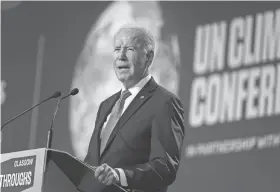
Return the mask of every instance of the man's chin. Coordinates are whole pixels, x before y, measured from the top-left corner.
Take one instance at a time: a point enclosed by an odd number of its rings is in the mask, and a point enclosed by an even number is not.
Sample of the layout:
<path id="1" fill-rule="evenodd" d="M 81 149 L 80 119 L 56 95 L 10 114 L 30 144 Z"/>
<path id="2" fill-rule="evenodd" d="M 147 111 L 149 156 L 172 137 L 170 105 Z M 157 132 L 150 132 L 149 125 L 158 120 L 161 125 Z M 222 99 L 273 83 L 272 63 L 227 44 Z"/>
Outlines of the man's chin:
<path id="1" fill-rule="evenodd" d="M 124 87 L 128 88 L 134 85 L 135 83 L 135 81 L 134 81 L 128 77 L 118 77 L 119 81 L 124 85 Z"/>
<path id="2" fill-rule="evenodd" d="M 129 79 L 130 78 L 126 75 L 118 75 L 118 78 L 120 82 L 124 83 L 128 81 Z"/>

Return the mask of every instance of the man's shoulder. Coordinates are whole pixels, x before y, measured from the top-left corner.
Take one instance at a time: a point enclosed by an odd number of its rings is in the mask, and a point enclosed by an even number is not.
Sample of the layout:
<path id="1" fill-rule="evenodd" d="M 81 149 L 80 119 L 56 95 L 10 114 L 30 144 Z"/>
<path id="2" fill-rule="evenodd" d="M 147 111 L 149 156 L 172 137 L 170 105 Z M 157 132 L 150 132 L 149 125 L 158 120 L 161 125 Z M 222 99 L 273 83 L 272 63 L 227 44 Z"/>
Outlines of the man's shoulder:
<path id="1" fill-rule="evenodd" d="M 156 91 L 156 94 L 161 98 L 165 100 L 171 100 L 175 99 L 176 100 L 180 100 L 178 96 L 164 87 L 158 84 Z"/>
<path id="2" fill-rule="evenodd" d="M 184 107 L 179 97 L 175 94 L 163 87 L 159 85 L 156 92 L 157 96 L 157 101 L 161 102 L 159 103 L 164 105 L 161 106 L 166 106 L 166 104 L 170 106 L 171 106 L 177 110 L 174 110 L 182 115 L 184 114 Z M 159 98 L 161 99 L 158 99 Z"/>
<path id="3" fill-rule="evenodd" d="M 117 97 L 119 96 L 117 95 L 119 95 L 121 91 L 119 91 L 110 96 L 104 99 L 101 103 L 101 104 L 104 103 L 108 102 L 113 99 Z"/>

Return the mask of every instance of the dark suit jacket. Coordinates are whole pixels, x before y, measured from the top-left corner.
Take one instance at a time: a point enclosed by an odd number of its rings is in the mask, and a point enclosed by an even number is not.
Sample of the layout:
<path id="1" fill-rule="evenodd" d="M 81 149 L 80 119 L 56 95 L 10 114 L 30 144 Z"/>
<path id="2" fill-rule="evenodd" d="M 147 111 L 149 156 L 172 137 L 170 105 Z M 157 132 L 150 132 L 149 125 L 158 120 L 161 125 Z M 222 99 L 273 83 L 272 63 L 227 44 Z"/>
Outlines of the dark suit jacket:
<path id="1" fill-rule="evenodd" d="M 101 103 L 98 112 L 94 131 L 89 146 L 87 155 L 84 161 L 93 166 L 98 166 L 105 163 L 114 168 L 122 168 L 125 172 L 128 183 L 127 189 L 138 189 L 141 191 L 166 191 L 168 186 L 175 180 L 177 170 L 179 165 L 180 153 L 184 135 L 183 110 L 182 104 L 176 96 L 157 84 L 152 78 L 136 96 L 125 111 L 111 134 L 107 144 L 101 156 L 100 155 L 100 131 L 107 117 L 110 113 L 112 108 L 119 97 L 121 92 L 116 93 Z M 86 173 L 79 188 L 82 191 L 93 192 L 103 191 L 114 192 L 120 190 L 114 186 L 103 186 L 94 179 L 94 172 Z"/>

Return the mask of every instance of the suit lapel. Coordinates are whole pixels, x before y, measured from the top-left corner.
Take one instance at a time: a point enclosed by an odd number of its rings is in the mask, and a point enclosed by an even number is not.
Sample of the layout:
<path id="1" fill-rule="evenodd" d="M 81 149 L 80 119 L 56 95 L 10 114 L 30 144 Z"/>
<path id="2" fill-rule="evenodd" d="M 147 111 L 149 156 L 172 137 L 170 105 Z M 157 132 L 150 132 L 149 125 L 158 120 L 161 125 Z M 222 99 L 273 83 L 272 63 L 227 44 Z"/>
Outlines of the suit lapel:
<path id="1" fill-rule="evenodd" d="M 101 157 L 105 154 L 108 147 L 115 137 L 118 132 L 131 117 L 152 95 L 152 93 L 155 89 L 158 86 L 152 77 L 151 79 L 136 96 L 132 101 L 123 114 L 119 120 L 117 124 L 113 130 L 108 140 L 105 148 L 103 152 Z"/>
<path id="2" fill-rule="evenodd" d="M 109 98 L 107 99 L 109 100 L 105 101 L 103 105 L 104 105 L 101 110 L 100 119 L 99 117 L 99 122 L 97 122 L 96 128 L 98 128 L 97 131 L 99 132 L 101 130 L 102 126 L 106 120 L 107 117 L 110 113 L 113 107 L 120 96 L 121 92 L 120 90 L 119 92 L 118 92 Z"/>
<path id="3" fill-rule="evenodd" d="M 107 118 L 107 117 L 110 113 L 114 105 L 120 96 L 121 92 L 120 90 L 119 92 L 118 92 L 106 100 L 103 105 L 100 112 L 100 116 L 97 120 L 96 126 L 93 135 L 93 141 L 95 141 L 94 145 L 97 147 L 96 150 L 93 150 L 97 153 L 95 155 L 96 157 L 100 157 L 100 131 L 102 130 L 103 125 Z M 100 158 L 98 158 L 98 165 L 99 163 Z"/>

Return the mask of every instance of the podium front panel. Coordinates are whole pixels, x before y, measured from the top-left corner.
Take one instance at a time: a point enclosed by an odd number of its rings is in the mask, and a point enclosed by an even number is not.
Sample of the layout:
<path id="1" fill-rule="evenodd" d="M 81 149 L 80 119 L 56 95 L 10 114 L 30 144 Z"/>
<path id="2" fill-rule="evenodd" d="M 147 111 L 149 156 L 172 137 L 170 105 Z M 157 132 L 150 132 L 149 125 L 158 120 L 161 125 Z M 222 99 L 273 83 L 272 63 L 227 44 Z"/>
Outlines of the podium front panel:
<path id="1" fill-rule="evenodd" d="M 36 149 L 24 151 L 15 152 L 11 153 L 1 154 L 1 169 L 0 182 L 1 192 L 39 192 L 42 190 L 43 180 L 44 168 L 46 152 L 47 151 L 43 148 L 39 149 Z"/>

